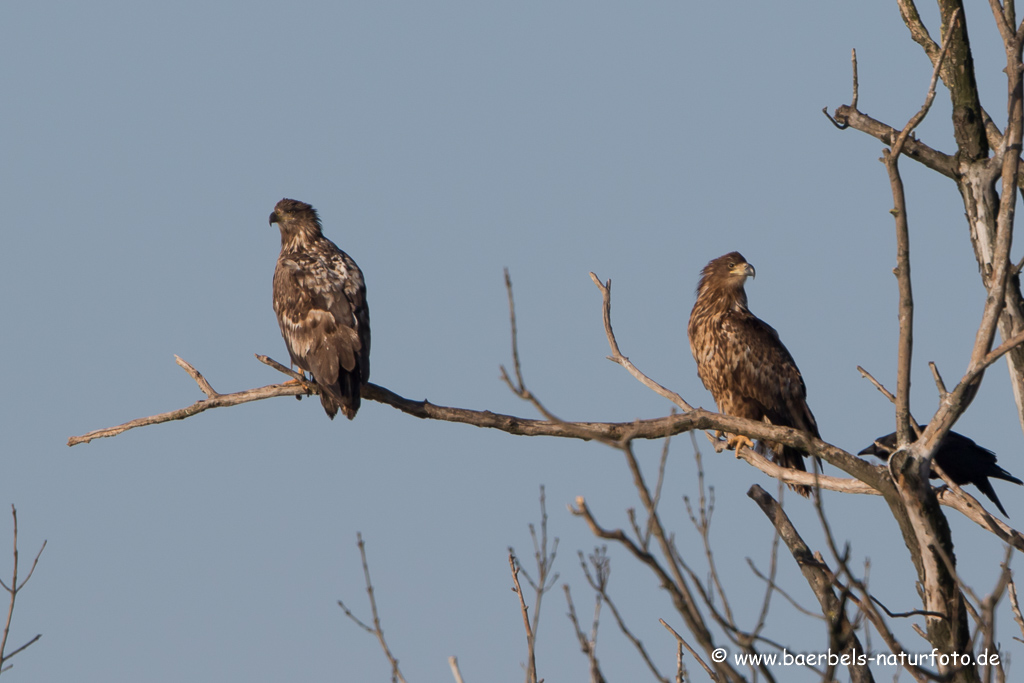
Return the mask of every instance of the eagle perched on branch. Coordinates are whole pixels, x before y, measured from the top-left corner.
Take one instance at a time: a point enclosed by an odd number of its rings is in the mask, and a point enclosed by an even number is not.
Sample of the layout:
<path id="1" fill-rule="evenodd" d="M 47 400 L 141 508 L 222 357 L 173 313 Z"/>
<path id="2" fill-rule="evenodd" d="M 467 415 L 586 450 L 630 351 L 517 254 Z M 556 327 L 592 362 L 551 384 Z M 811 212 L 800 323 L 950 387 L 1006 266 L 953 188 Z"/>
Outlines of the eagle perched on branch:
<path id="1" fill-rule="evenodd" d="M 774 329 L 749 311 L 744 286 L 746 278 L 755 276 L 755 269 L 737 252 L 732 252 L 711 261 L 703 268 L 697 289 L 697 297 L 689 319 L 688 330 L 691 351 L 697 363 L 699 377 L 712 394 L 720 413 L 803 430 L 820 439 L 816 421 L 806 401 L 806 387 L 796 364 Z M 783 444 L 766 442 L 778 465 L 804 471 L 803 453 Z M 728 442 L 730 449 L 753 445 L 748 437 L 730 434 Z M 809 496 L 809 486 L 790 486 L 801 495 Z"/>
<path id="2" fill-rule="evenodd" d="M 360 407 L 360 390 L 369 378 L 370 326 L 363 274 L 351 257 L 322 235 L 320 220 L 314 208 L 303 202 L 286 198 L 277 203 L 269 219 L 271 224 L 277 223 L 281 234 L 281 249 L 273 278 L 273 307 L 293 364 L 310 375 L 317 386 L 324 410 L 332 420 L 339 410 L 351 420 Z"/>
<path id="3" fill-rule="evenodd" d="M 982 447 L 971 439 L 951 430 L 939 443 L 933 455 L 933 461 L 959 486 L 973 484 L 998 507 L 1004 516 L 1009 516 L 996 494 L 988 477 L 1004 480 L 1023 486 L 1024 482 L 1015 477 L 998 465 L 996 455 L 991 451 Z M 859 452 L 860 455 L 872 454 L 886 462 L 896 448 L 897 434 L 894 432 L 877 439 L 872 445 Z M 931 478 L 938 478 L 938 474 L 932 471 Z M 925 425 L 918 425 L 919 430 L 924 431 Z"/>

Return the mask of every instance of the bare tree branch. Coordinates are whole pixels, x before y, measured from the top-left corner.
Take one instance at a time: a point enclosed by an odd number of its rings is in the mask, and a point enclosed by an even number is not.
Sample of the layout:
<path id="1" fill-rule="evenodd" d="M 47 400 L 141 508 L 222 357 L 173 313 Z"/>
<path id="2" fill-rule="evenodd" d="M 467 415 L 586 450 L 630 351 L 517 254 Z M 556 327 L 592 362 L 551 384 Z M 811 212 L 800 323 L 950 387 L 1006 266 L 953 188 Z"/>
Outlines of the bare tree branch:
<path id="1" fill-rule="evenodd" d="M 458 664 L 456 656 L 450 656 L 448 659 L 449 664 L 451 669 L 456 683 L 464 683 Z"/>
<path id="2" fill-rule="evenodd" d="M 492 412 L 450 407 L 405 398 L 383 387 L 371 383 L 362 388 L 363 399 L 385 404 L 418 418 L 453 422 L 494 429 L 516 435 L 587 439 L 586 433 L 610 442 L 618 442 L 627 436 L 638 439 L 656 439 L 696 430 L 709 430 L 744 434 L 756 439 L 763 439 L 791 445 L 821 457 L 865 483 L 782 468 L 749 449 L 741 449 L 740 457 L 769 475 L 789 483 L 804 484 L 842 492 L 878 495 L 877 484 L 888 477 L 882 467 L 878 467 L 841 449 L 814 438 L 802 431 L 719 414 L 699 408 L 665 417 L 627 422 L 557 422 L 524 418 Z M 231 406 L 267 398 L 306 395 L 308 389 L 294 382 L 266 386 L 230 394 L 218 394 L 216 399 L 200 400 L 188 408 L 139 419 L 114 427 L 97 430 L 68 440 L 68 445 L 87 443 L 95 439 L 114 436 L 134 428 L 187 418 L 211 408 Z M 956 509 L 1019 550 L 1024 551 L 1024 536 L 996 519 L 996 527 L 987 526 L 982 516 L 951 496 L 943 496 L 940 491 L 939 499 L 942 504 Z M 993 363 L 996 350 L 985 361 Z M 256 356 L 273 363 L 268 357 Z"/>
<path id="3" fill-rule="evenodd" d="M 602 294 L 603 302 L 603 320 L 607 338 L 612 353 L 608 359 L 622 366 L 639 381 L 653 391 L 672 402 L 685 411 L 690 411 L 694 409 L 678 394 L 667 389 L 647 376 L 632 364 L 629 359 L 620 352 L 611 324 L 611 279 L 603 284 L 595 273 L 591 272 L 590 277 Z"/>
<path id="4" fill-rule="evenodd" d="M 607 530 L 600 525 L 589 509 L 584 498 L 581 496 L 576 499 L 575 505 L 569 508 L 572 514 L 583 517 L 594 535 L 600 538 L 617 542 L 623 546 L 637 559 L 648 567 L 658 579 L 661 585 L 669 594 L 676 609 L 685 620 L 690 631 L 698 641 L 699 646 L 709 654 L 715 647 L 712 636 L 699 609 L 695 598 L 674 559 L 671 547 L 659 523 L 654 528 L 654 536 L 658 541 L 669 565 L 668 570 L 655 555 L 640 547 L 621 530 Z M 715 664 L 715 669 L 722 680 L 738 683 L 742 678 L 726 661 Z"/>
<path id="5" fill-rule="evenodd" d="M 704 661 L 699 655 L 679 633 L 674 629 L 663 619 L 658 620 L 676 639 L 680 647 L 685 647 L 688 652 L 693 656 L 706 672 L 711 680 L 717 683 L 721 680 L 718 676 Z M 680 653 L 679 662 L 680 672 L 682 668 L 682 656 Z M 683 678 L 680 674 L 680 680 Z"/>
<path id="6" fill-rule="evenodd" d="M 591 683 L 605 683 L 605 679 L 599 665 L 596 655 L 596 645 L 600 610 L 602 602 L 601 593 L 596 594 L 595 605 L 595 612 L 590 634 L 584 633 L 577 617 L 569 586 L 567 584 L 563 586 L 569 611 L 568 616 L 573 627 L 582 652 L 587 656 L 589 667 Z"/>
<path id="7" fill-rule="evenodd" d="M 848 619 L 840 599 L 833 590 L 831 574 L 822 561 L 814 556 L 781 507 L 768 493 L 755 484 L 748 490 L 748 496 L 756 502 L 771 522 L 789 550 L 819 602 L 822 611 L 829 619 L 831 632 L 842 635 L 838 643 L 844 653 L 865 651 Z M 858 682 L 874 681 L 873 676 L 866 664 L 858 664 L 854 657 L 848 667 L 851 681 Z"/>
<path id="8" fill-rule="evenodd" d="M 405 683 L 405 679 L 400 670 L 398 660 L 392 653 L 384 636 L 376 604 L 374 589 L 371 581 L 365 549 L 365 545 L 361 533 L 357 533 L 357 543 L 359 550 L 365 579 L 365 583 L 371 609 L 373 626 L 369 626 L 356 617 L 346 605 L 340 600 L 336 601 L 346 615 L 356 624 L 377 638 L 391 666 L 393 683 Z"/>
<path id="9" fill-rule="evenodd" d="M 19 563 L 18 536 L 18 527 L 17 512 L 12 504 L 13 536 L 13 559 L 12 578 L 9 586 L 0 581 L 0 585 L 9 595 L 8 609 L 2 635 L 0 639 L 0 673 L 9 669 L 10 665 L 4 666 L 10 659 L 36 642 L 41 638 L 41 634 L 36 635 L 24 644 L 10 652 L 6 651 L 17 595 L 32 577 L 41 555 L 46 546 L 45 539 L 37 554 L 28 573 L 20 583 L 18 579 Z"/>
<path id="10" fill-rule="evenodd" d="M 895 271 L 899 287 L 899 330 L 896 404 L 897 444 L 902 447 L 911 442 L 909 401 L 911 362 L 913 343 L 913 299 L 910 268 L 909 228 L 907 218 L 907 208 L 903 184 L 899 171 L 898 162 L 904 146 L 911 133 L 923 120 L 930 109 L 936 95 L 936 85 L 943 62 L 950 46 L 951 31 L 940 53 L 937 57 L 925 101 L 921 108 L 902 129 L 891 149 L 884 152 L 884 159 L 890 180 L 894 202 L 893 213 L 896 225 L 897 265 Z M 912 6 L 909 0 L 902 0 L 901 9 L 907 5 Z M 958 10 L 954 15 L 953 22 L 960 15 Z"/>
<path id="11" fill-rule="evenodd" d="M 535 655 L 535 636 L 532 629 L 528 613 L 528 608 L 525 601 L 518 577 L 519 569 L 518 562 L 511 548 L 509 548 L 509 564 L 514 585 L 513 590 L 518 596 L 527 639 L 528 653 L 526 668 L 526 683 L 538 683 Z"/>
<path id="12" fill-rule="evenodd" d="M 1022 614 L 1015 586 L 1011 576 L 1008 582 L 1008 589 L 1010 597 L 1010 601 L 1014 620 L 1023 637 L 1024 635 L 1024 616 Z M 1024 642 L 1024 638 L 1014 637 L 1017 641 Z"/>
<path id="13" fill-rule="evenodd" d="M 663 683 L 668 683 L 667 679 L 660 673 L 642 642 L 631 632 L 616 605 L 607 591 L 607 585 L 610 574 L 610 562 L 606 554 L 606 547 L 602 546 L 589 557 L 595 569 L 593 575 L 589 570 L 582 552 L 578 553 L 580 565 L 590 586 L 610 609 L 620 630 L 633 645 L 636 649 L 654 677 Z M 569 587 L 565 586 L 567 600 L 569 595 Z"/>
<path id="14" fill-rule="evenodd" d="M 526 569 L 520 566 L 518 568 L 523 574 L 535 592 L 534 611 L 532 626 L 533 639 L 536 640 L 539 624 L 540 614 L 543 595 L 553 587 L 559 578 L 558 573 L 550 574 L 556 557 L 559 538 L 555 538 L 550 553 L 548 549 L 547 520 L 545 490 L 541 485 L 539 497 L 541 516 L 539 540 L 535 526 L 531 522 L 528 526 L 534 549 L 534 555 L 537 568 L 537 581 L 532 579 Z M 510 548 L 510 552 L 514 553 L 514 549 Z"/>
<path id="15" fill-rule="evenodd" d="M 893 145 L 901 131 L 858 111 L 849 105 L 842 105 L 835 110 L 834 119 L 841 124 L 865 133 L 888 145 Z M 951 179 L 958 179 L 958 171 L 955 157 L 941 152 L 914 138 L 908 137 L 903 147 L 902 154 Z"/>

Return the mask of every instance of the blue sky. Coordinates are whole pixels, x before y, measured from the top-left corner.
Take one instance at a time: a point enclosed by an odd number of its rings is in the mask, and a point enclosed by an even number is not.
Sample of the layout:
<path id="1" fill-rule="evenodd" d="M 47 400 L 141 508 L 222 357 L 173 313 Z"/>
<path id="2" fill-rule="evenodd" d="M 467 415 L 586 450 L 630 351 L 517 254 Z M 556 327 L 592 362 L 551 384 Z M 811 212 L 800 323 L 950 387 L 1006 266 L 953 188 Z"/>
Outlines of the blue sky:
<path id="1" fill-rule="evenodd" d="M 0 542 L 9 537 L 6 505 L 20 511 L 22 559 L 49 540 L 35 577 L 19 600 L 11 642 L 43 634 L 10 674 L 28 680 L 167 681 L 388 680 L 388 667 L 374 640 L 343 617 L 337 598 L 368 619 L 355 533 L 365 536 L 386 634 L 410 681 L 451 680 L 446 657 L 457 654 L 466 680 L 520 680 L 526 645 L 505 559 L 511 544 L 529 564 L 539 485 L 546 485 L 550 534 L 561 538 L 556 568 L 585 615 L 593 604 L 574 554 L 592 551 L 596 541 L 565 506 L 581 494 L 606 526 L 626 526 L 625 509 L 638 504 L 620 454 L 599 445 L 522 437 L 411 418 L 380 404 L 366 403 L 354 422 L 327 420 L 316 400 L 277 399 L 214 412 L 69 449 L 67 437 L 189 404 L 202 395 L 172 359 L 180 354 L 225 393 L 279 381 L 253 354 L 287 359 L 270 304 L 270 283 L 280 239 L 266 217 L 282 196 L 308 201 L 320 211 L 327 235 L 356 259 L 367 277 L 373 326 L 373 381 L 409 398 L 533 417 L 499 380 L 499 365 L 511 362 L 503 267 L 514 279 L 524 373 L 531 390 L 564 419 L 619 420 L 666 415 L 671 407 L 607 360 L 598 293 L 587 272 L 613 279 L 613 318 L 622 349 L 640 368 L 696 405 L 714 407 L 696 374 L 684 332 L 699 270 L 710 258 L 738 249 L 758 270 L 748 289 L 752 310 L 776 327 L 801 368 L 824 439 L 855 452 L 894 425 L 891 407 L 854 369 L 859 364 L 894 385 L 896 322 L 892 202 L 877 140 L 834 128 L 820 112 L 850 101 L 850 48 L 859 50 L 861 110 L 899 127 L 921 107 L 931 69 L 892 4 L 742 3 L 727 13 L 712 4 L 575 2 L 477 3 L 100 2 L 5 4 L 1 64 L 5 268 L 0 271 L 0 338 L 7 388 L 0 396 L 4 473 L 0 480 Z M 916 304 L 913 412 L 925 420 L 937 404 L 926 362 L 936 361 L 950 384 L 965 368 L 984 298 L 955 186 L 906 160 Z M 717 505 L 713 532 L 725 581 L 751 624 L 761 591 L 743 558 L 766 565 L 772 529 L 745 493 L 753 482 L 775 491 L 767 478 L 730 456 L 710 453 L 699 436 Z M 881 500 L 829 495 L 825 500 L 837 533 L 872 564 L 873 587 L 894 611 L 917 604 L 906 552 Z M 619 549 L 611 547 L 613 596 L 666 673 L 674 666 L 674 646 L 657 618 L 681 625 L 654 581 Z M 957 428 L 997 452 L 1007 470 L 1022 475 L 1021 438 L 1004 365 L 999 364 Z M 581 680 L 586 674 L 558 587 L 544 602 L 537 664 L 547 680 Z M 690 439 L 674 440 L 663 509 L 683 548 L 703 557 L 681 501 L 697 494 Z M 996 541 L 950 512 L 963 572 L 981 593 L 993 584 L 1001 551 Z M 999 121 L 1005 89 L 996 32 L 983 11 L 969 17 L 985 106 Z M 605 615 L 597 653 L 610 679 L 636 679 L 643 666 Z M 820 632 L 778 600 L 769 630 L 808 652 L 828 646 Z M 918 136 L 952 153 L 947 94 L 943 91 Z M 823 548 L 811 506 L 790 496 L 786 506 L 809 542 Z M 813 599 L 789 558 L 783 557 L 784 587 L 805 604 Z M 1017 488 L 995 484 L 1013 520 L 1024 517 Z M 637 446 L 651 476 L 662 444 Z"/>

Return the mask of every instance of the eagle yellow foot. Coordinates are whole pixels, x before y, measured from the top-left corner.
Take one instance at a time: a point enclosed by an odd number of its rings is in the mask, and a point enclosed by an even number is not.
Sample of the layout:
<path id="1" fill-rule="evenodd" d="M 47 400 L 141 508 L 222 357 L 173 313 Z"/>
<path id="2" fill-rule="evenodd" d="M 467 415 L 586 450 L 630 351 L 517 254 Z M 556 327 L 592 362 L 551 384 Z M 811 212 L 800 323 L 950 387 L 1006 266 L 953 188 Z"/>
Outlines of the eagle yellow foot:
<path id="1" fill-rule="evenodd" d="M 305 389 L 308 395 L 312 395 L 314 392 L 314 386 L 311 381 L 303 377 L 302 380 L 294 378 L 284 381 L 281 385 L 300 385 Z M 302 396 L 300 395 L 296 395 L 296 399 L 301 400 Z"/>
<path id="2" fill-rule="evenodd" d="M 754 445 L 751 439 L 742 435 L 733 435 L 728 438 L 727 448 L 733 450 L 738 454 L 739 448 L 746 447 L 752 450 Z"/>

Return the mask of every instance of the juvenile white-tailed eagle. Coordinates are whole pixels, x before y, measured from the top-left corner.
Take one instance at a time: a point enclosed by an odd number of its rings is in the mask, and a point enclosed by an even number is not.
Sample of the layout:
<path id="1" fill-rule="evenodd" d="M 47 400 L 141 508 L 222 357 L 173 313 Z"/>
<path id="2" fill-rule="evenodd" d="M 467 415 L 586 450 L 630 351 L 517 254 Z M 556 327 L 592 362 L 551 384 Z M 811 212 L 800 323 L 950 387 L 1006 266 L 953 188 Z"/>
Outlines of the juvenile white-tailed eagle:
<path id="1" fill-rule="evenodd" d="M 1009 516 L 997 496 L 988 477 L 1004 480 L 1020 485 L 1024 483 L 998 465 L 996 455 L 991 451 L 982 447 L 971 439 L 951 430 L 938 445 L 933 456 L 933 462 L 937 463 L 958 486 L 973 484 L 998 507 L 1004 516 Z M 886 461 L 895 449 L 897 440 L 895 432 L 876 439 L 872 445 L 861 451 L 860 455 L 872 454 Z M 937 474 L 933 471 L 930 478 L 938 478 Z M 919 429 L 923 431 L 925 426 L 919 424 Z"/>
<path id="2" fill-rule="evenodd" d="M 286 198 L 278 202 L 268 220 L 279 225 L 282 245 L 273 280 L 273 307 L 293 364 L 310 375 L 317 386 L 322 404 L 328 416 L 333 420 L 339 409 L 351 420 L 360 407 L 360 390 L 369 378 L 370 329 L 364 277 L 353 259 L 322 235 L 320 221 L 314 208 L 303 202 Z"/>
<path id="3" fill-rule="evenodd" d="M 708 263 L 702 270 L 688 327 L 689 342 L 702 382 L 712 394 L 721 413 L 802 430 L 820 438 L 815 418 L 807 404 L 805 384 L 793 358 L 780 340 L 777 331 L 749 311 L 744 286 L 747 276 L 755 276 L 755 269 L 737 252 L 731 252 Z M 779 443 L 767 442 L 777 464 L 802 471 L 806 470 L 803 460 L 805 453 Z M 737 435 L 729 435 L 729 447 L 753 446 L 749 438 Z M 806 486 L 790 486 L 806 497 L 811 490 Z"/>

